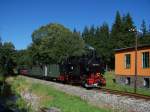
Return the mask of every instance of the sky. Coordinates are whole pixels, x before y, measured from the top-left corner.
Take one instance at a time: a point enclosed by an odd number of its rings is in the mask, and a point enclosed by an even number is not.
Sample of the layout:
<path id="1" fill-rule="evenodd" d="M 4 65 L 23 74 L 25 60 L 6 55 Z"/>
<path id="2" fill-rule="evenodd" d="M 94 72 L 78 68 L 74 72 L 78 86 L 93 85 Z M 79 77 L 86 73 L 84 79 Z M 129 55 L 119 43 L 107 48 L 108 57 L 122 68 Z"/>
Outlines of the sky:
<path id="1" fill-rule="evenodd" d="M 31 38 L 32 32 L 40 27 L 40 26 L 45 25 L 51 23 L 59 23 L 72 30 L 75 28 L 80 31 L 82 31 L 85 26 L 96 25 L 94 26 L 99 26 L 106 22 L 108 23 L 110 28 L 111 28 L 115 18 L 116 11 L 118 11 L 123 15 L 127 14 L 129 12 L 131 15 L 133 19 L 134 23 L 137 27 L 139 30 L 142 20 L 144 19 L 147 24 L 147 28 L 150 24 L 150 0 L 0 0 L 0 38 L 1 36 L 3 42 L 11 42 L 15 45 L 16 49 L 23 49 L 27 48 L 27 46 L 31 44 L 32 40 Z"/>

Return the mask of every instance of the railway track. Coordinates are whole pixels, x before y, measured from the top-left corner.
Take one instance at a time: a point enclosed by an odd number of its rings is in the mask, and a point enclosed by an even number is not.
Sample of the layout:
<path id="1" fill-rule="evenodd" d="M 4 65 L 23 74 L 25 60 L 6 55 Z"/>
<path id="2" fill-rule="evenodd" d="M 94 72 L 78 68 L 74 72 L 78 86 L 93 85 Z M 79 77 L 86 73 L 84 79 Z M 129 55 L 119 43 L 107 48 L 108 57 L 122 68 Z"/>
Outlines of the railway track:
<path id="1" fill-rule="evenodd" d="M 150 101 L 150 96 L 146 95 L 143 95 L 141 94 L 128 92 L 116 90 L 104 88 L 94 88 L 95 91 L 100 92 L 98 91 L 105 92 L 111 94 L 117 95 L 131 97 L 129 98 L 143 99 L 147 101 Z M 79 86 L 81 85 L 71 84 L 73 86 Z"/>
<path id="2" fill-rule="evenodd" d="M 150 102 L 150 96 L 146 95 L 139 94 L 137 93 L 125 92 L 117 90 L 108 89 L 104 88 L 100 88 L 102 89 L 96 89 L 96 91 L 100 91 L 105 92 L 112 94 L 123 96 L 127 96 L 133 98 L 139 99 L 143 99 L 148 101 L 149 100 Z"/>
<path id="3" fill-rule="evenodd" d="M 143 99 L 147 101 L 150 101 L 150 96 L 146 95 L 143 95 L 141 94 L 128 92 L 116 90 L 104 88 L 94 88 L 94 91 L 95 89 L 98 93 L 99 91 L 108 93 L 122 96 L 125 96 L 138 99 Z M 73 86 L 80 86 L 80 85 L 74 84 L 70 84 Z M 81 86 L 81 87 L 82 87 L 83 86 Z"/>

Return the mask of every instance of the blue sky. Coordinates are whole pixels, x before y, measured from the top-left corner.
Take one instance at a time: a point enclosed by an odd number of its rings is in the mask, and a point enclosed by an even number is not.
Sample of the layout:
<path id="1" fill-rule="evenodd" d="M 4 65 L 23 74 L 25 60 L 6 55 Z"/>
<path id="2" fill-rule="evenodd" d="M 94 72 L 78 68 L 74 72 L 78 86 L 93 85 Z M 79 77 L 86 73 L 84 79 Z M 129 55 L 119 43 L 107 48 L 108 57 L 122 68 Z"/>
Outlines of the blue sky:
<path id="1" fill-rule="evenodd" d="M 27 47 L 32 41 L 31 39 L 31 35 L 33 31 L 41 26 L 52 22 L 56 22 L 62 24 L 67 27 L 71 29 L 75 28 L 78 30 L 82 31 L 85 25 L 86 26 L 93 25 L 97 26 L 102 24 L 103 22 L 107 22 L 111 28 L 113 21 L 114 23 L 115 14 L 118 9 L 122 15 L 128 12 L 129 12 L 133 18 L 135 24 L 139 29 L 143 18 L 146 22 L 148 27 L 150 24 L 150 13 L 149 15 L 150 7 L 150 0 L 0 0 L 0 36 L 2 37 L 2 41 L 11 41 L 15 45 L 16 49 L 23 49 Z"/>

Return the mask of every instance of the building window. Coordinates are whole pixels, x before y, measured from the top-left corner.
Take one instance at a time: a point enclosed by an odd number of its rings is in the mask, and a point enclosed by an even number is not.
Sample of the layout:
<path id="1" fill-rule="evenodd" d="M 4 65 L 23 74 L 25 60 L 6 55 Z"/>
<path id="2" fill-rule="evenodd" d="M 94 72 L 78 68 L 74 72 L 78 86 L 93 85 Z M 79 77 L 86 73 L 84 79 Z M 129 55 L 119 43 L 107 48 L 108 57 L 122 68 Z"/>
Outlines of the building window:
<path id="1" fill-rule="evenodd" d="M 142 67 L 145 68 L 149 68 L 150 66 L 150 61 L 149 57 L 150 59 L 149 52 L 143 52 L 142 55 Z"/>
<path id="2" fill-rule="evenodd" d="M 144 78 L 144 82 L 143 83 L 144 87 L 150 88 L 149 87 L 149 78 Z"/>
<path id="3" fill-rule="evenodd" d="M 125 54 L 125 68 L 130 68 L 131 64 L 130 59 L 130 54 Z"/>
<path id="4" fill-rule="evenodd" d="M 131 80 L 130 77 L 127 77 L 125 81 L 126 86 L 127 85 L 130 85 Z"/>

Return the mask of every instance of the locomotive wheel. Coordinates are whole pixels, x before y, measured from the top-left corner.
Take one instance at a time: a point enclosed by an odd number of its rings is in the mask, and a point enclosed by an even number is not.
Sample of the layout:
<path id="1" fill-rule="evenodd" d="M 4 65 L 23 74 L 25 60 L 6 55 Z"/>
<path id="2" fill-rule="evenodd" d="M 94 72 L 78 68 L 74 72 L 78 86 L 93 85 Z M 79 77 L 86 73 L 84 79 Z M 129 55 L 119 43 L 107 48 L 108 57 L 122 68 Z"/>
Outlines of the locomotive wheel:
<path id="1" fill-rule="evenodd" d="M 87 83 L 85 83 L 84 88 L 86 88 L 88 90 L 93 88 L 94 87 L 89 87 Z"/>
<path id="2" fill-rule="evenodd" d="M 81 83 L 82 87 L 83 87 L 87 89 L 92 89 L 92 87 L 89 87 L 86 81 L 82 81 L 82 85 Z"/>
<path id="3" fill-rule="evenodd" d="M 86 85 L 86 81 L 84 79 L 81 83 L 81 86 L 85 88 L 86 88 L 85 85 Z"/>

